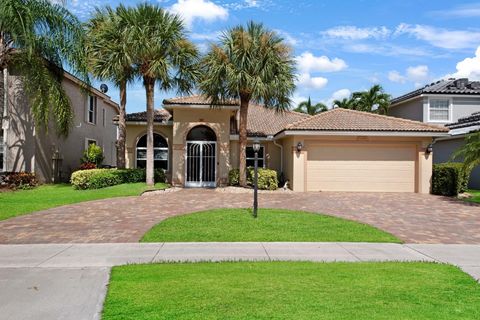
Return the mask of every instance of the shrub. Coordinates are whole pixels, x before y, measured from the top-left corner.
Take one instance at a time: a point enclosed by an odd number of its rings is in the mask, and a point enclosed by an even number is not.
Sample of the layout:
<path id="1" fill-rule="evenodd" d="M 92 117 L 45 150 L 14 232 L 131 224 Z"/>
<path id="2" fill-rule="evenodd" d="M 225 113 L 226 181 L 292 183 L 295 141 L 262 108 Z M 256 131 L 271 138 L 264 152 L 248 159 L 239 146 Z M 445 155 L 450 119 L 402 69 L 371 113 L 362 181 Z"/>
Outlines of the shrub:
<path id="1" fill-rule="evenodd" d="M 90 170 L 80 170 L 72 173 L 71 179 L 71 183 L 75 189 L 97 189 L 124 183 L 144 182 L 146 178 L 145 169 L 92 169 Z M 164 170 L 158 168 L 155 172 L 155 182 L 166 182 L 166 176 Z"/>
<path id="2" fill-rule="evenodd" d="M 88 149 L 84 151 L 83 157 L 81 159 L 81 163 L 93 163 L 98 167 L 101 165 L 104 159 L 103 152 L 102 148 L 93 143 L 88 145 Z"/>
<path id="3" fill-rule="evenodd" d="M 39 184 L 34 173 L 24 172 L 9 172 L 4 175 L 3 179 L 3 184 L 7 185 L 9 188 L 16 189 L 30 189 L 35 187 Z"/>
<path id="4" fill-rule="evenodd" d="M 89 162 L 85 162 L 80 165 L 79 170 L 87 170 L 96 169 L 97 167 L 95 163 Z"/>
<path id="5" fill-rule="evenodd" d="M 470 171 L 466 169 L 462 163 L 443 163 L 439 164 L 435 164 L 433 167 L 432 184 L 432 193 L 438 195 L 455 196 L 466 191 L 468 186 Z"/>
<path id="6" fill-rule="evenodd" d="M 276 190 L 278 187 L 278 180 L 277 173 L 275 170 L 260 168 L 258 170 L 258 188 L 262 190 Z M 229 173 L 229 185 L 234 186 L 239 185 L 239 169 L 232 169 Z M 249 167 L 247 170 L 247 184 L 253 185 L 254 168 Z"/>

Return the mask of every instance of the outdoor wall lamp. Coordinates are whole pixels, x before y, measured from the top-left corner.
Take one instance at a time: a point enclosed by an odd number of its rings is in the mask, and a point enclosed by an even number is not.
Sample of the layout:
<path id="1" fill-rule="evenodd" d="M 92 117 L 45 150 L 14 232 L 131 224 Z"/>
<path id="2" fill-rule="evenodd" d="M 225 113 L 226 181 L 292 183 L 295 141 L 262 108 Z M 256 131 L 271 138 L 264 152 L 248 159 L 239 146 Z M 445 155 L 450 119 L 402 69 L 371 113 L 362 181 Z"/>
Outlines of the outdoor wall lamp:
<path id="1" fill-rule="evenodd" d="M 255 140 L 253 143 L 253 151 L 256 153 L 258 153 L 260 149 L 261 146 L 259 140 Z"/>
<path id="2" fill-rule="evenodd" d="M 297 152 L 301 152 L 301 151 L 303 147 L 303 146 L 302 142 L 298 142 L 296 147 L 297 151 Z"/>
<path id="3" fill-rule="evenodd" d="M 426 147 L 425 153 L 426 151 L 426 154 L 429 154 L 433 152 L 433 146 L 434 145 L 430 144 Z"/>

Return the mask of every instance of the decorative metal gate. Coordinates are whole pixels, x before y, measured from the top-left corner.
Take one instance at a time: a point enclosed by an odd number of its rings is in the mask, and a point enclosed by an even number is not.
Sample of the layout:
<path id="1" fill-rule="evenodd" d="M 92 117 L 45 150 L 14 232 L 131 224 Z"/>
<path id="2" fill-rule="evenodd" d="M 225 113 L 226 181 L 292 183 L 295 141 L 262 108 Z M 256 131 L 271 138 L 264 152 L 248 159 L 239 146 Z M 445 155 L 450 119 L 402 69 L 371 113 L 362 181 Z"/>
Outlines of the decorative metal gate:
<path id="1" fill-rule="evenodd" d="M 185 187 L 216 187 L 216 142 L 208 141 L 187 141 L 186 164 L 186 180 Z"/>

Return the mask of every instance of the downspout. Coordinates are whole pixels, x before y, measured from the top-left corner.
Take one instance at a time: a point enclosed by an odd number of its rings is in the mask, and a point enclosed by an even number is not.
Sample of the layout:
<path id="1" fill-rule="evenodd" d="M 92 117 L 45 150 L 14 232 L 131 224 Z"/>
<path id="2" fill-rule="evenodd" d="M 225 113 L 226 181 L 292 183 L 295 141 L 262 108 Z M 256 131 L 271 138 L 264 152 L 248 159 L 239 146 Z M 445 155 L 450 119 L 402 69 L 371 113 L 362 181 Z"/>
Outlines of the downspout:
<path id="1" fill-rule="evenodd" d="M 280 170 L 283 174 L 283 146 L 277 143 L 277 141 L 273 139 L 273 136 L 270 137 L 272 138 L 269 137 L 272 141 L 274 145 L 280 148 L 281 155 L 280 156 Z"/>

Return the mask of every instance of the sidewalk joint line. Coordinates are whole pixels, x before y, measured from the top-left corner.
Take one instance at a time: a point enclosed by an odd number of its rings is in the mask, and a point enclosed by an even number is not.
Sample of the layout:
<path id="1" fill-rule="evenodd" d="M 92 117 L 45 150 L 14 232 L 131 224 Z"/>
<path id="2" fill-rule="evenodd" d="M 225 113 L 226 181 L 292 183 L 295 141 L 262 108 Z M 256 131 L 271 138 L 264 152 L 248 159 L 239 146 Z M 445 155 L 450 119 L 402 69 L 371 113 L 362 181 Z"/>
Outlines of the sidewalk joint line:
<path id="1" fill-rule="evenodd" d="M 355 254 L 343 246 L 340 242 L 336 242 L 337 246 L 338 245 L 350 254 L 359 261 L 362 262 L 364 261 Z"/>
<path id="2" fill-rule="evenodd" d="M 151 258 L 150 263 L 152 263 L 158 255 L 160 251 L 163 247 L 165 243 L 166 242 L 162 242 L 159 248 L 156 252 L 152 259 Z"/>
<path id="3" fill-rule="evenodd" d="M 402 245 L 422 255 L 435 261 L 436 262 L 443 263 L 447 263 L 451 264 L 449 262 L 445 262 L 441 260 L 427 254 L 416 249 L 411 247 L 407 244 L 404 244 Z"/>
<path id="4" fill-rule="evenodd" d="M 268 261 L 272 261 L 271 257 L 270 256 L 265 247 L 263 242 L 260 242 L 260 243 L 263 248 L 265 253 L 266 253 L 268 260 Z"/>
<path id="5" fill-rule="evenodd" d="M 69 246 L 53 255 L 49 257 L 45 260 L 36 265 L 35 266 L 35 267 L 39 267 L 40 266 L 44 263 L 52 259 L 60 254 L 64 252 L 72 247 L 73 247 L 74 244 L 70 244 Z"/>

